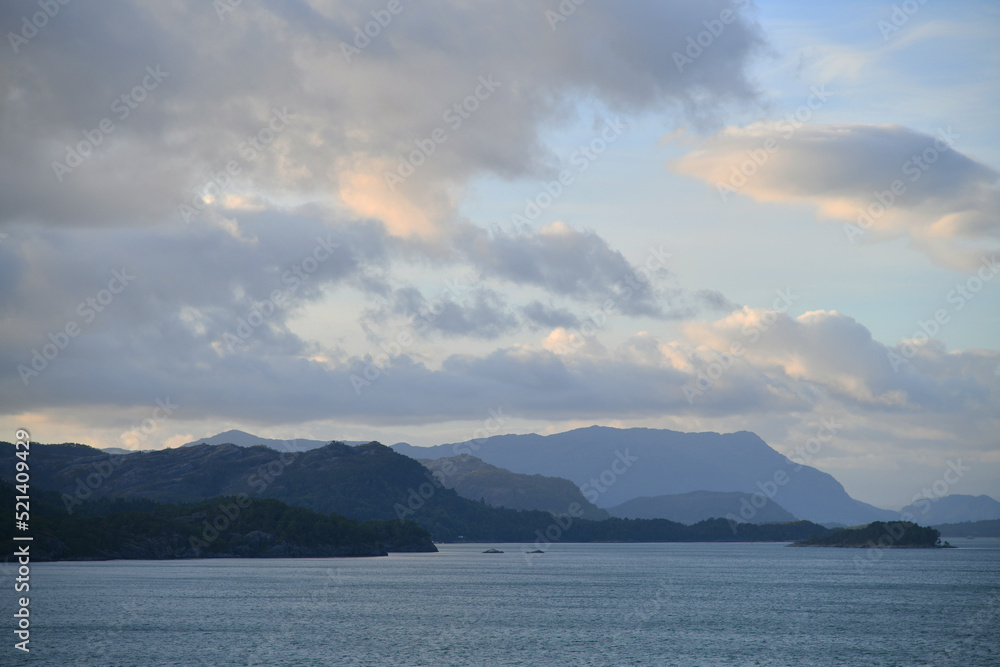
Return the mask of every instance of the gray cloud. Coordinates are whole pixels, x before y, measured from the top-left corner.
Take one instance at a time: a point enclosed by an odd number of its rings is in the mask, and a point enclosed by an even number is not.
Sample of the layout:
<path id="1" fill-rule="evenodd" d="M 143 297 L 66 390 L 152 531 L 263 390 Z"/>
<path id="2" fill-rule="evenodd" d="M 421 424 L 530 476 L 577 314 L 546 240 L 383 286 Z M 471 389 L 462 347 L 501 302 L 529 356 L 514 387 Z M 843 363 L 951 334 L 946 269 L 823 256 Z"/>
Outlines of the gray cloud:
<path id="1" fill-rule="evenodd" d="M 941 264 L 965 270 L 977 265 L 985 253 L 997 251 L 996 239 L 1000 231 L 1000 174 L 960 151 L 966 142 L 960 131 L 947 127 L 931 135 L 895 125 L 839 125 L 794 127 L 779 123 L 730 128 L 707 140 L 702 147 L 674 163 L 675 169 L 707 180 L 725 199 L 743 194 L 767 201 L 806 201 L 816 204 L 825 216 L 843 221 L 848 242 L 857 243 L 909 237 L 917 247 Z"/>
<path id="2" fill-rule="evenodd" d="M 632 315 L 663 316 L 665 309 L 651 280 L 654 275 L 668 275 L 664 259 L 650 264 L 655 267 L 652 272 L 645 268 L 639 269 L 628 262 L 621 253 L 611 248 L 605 240 L 593 232 L 581 232 L 563 223 L 556 223 L 535 234 L 488 233 L 480 228 L 469 226 L 461 228 L 456 241 L 459 250 L 485 277 L 498 278 L 519 285 L 541 287 L 555 294 L 599 303 L 608 299 L 613 300 L 621 312 Z"/>
<path id="3" fill-rule="evenodd" d="M 446 337 L 465 337 L 491 340 L 520 328 L 520 320 L 508 308 L 502 296 L 490 288 L 478 287 L 456 286 L 453 292 L 445 289 L 440 295 L 428 299 L 417 288 L 405 287 L 394 291 L 387 302 L 378 307 L 369 309 L 364 315 L 365 325 L 375 324 L 390 330 L 394 328 L 411 330 L 420 335 L 436 333 Z"/>
<path id="4" fill-rule="evenodd" d="M 152 393 L 195 367 L 224 372 L 231 350 L 215 346 L 255 310 L 267 316 L 234 346 L 241 352 L 256 351 L 293 358 L 304 353 L 305 344 L 287 329 L 287 322 L 302 305 L 320 300 L 327 286 L 341 284 L 365 292 L 365 283 L 358 277 L 383 265 L 387 255 L 377 226 L 353 225 L 336 230 L 315 219 L 263 214 L 244 218 L 237 237 L 231 229 L 207 225 L 186 229 L 161 228 L 132 231 L 108 229 L 95 232 L 17 228 L 0 247 L 1 254 L 15 258 L 7 266 L 0 310 L 0 381 L 5 406 L 12 410 L 62 406 L 104 400 L 125 406 L 146 401 L 139 389 Z M 55 352 L 52 335 L 62 343 L 55 359 L 31 361 L 34 353 Z M 103 400 L 92 390 L 94 381 L 108 383 Z M 22 381 L 24 367 L 39 372 L 38 377 L 30 374 Z M 279 307 L 271 307 L 276 293 L 281 298 Z"/>
<path id="5" fill-rule="evenodd" d="M 348 63 L 341 48 L 383 3 L 314 2 L 262 3 L 248 0 L 220 20 L 212 5 L 119 0 L 111 3 L 70 3 L 16 55 L 8 53 L 0 77 L 5 119 L 0 129 L 0 197 L 5 203 L 2 224 L 16 220 L 69 225 L 145 225 L 176 217 L 176 208 L 234 160 L 241 171 L 223 191 L 233 195 L 257 194 L 326 196 L 329 192 L 354 193 L 354 205 L 365 206 L 357 175 L 382 176 L 382 164 L 392 163 L 441 126 L 452 135 L 403 188 L 410 200 L 427 205 L 444 197 L 441 188 L 483 171 L 507 177 L 543 173 L 548 155 L 537 134 L 542 124 L 565 115 L 568 102 L 590 96 L 621 112 L 684 107 L 691 115 L 711 115 L 721 102 L 753 99 L 754 92 L 744 73 L 747 62 L 763 43 L 758 27 L 743 18 L 729 27 L 704 56 L 704 65 L 679 74 L 670 54 L 729 2 L 640 2 L 621 7 L 591 2 L 552 32 L 539 5 L 523 2 L 491 2 L 473 8 L 457 0 L 428 5 L 409 4 L 373 42 Z M 460 128 L 452 130 L 443 119 L 445 112 L 474 92 L 480 77 L 493 74 L 502 85 Z M 239 149 L 248 137 L 266 131 L 275 111 L 287 108 L 295 117 L 253 160 Z M 51 163 L 66 160 L 67 147 L 88 141 L 84 131 L 101 138 L 92 155 L 59 182 Z M 149 80 L 147 67 L 160 68 L 165 76 L 126 108 L 120 99 Z M 24 7 L 9 2 L 0 9 L 0 24 L 19 26 Z M 114 125 L 111 133 L 97 132 L 104 117 Z"/>
<path id="6" fill-rule="evenodd" d="M 580 326 L 580 319 L 567 309 L 559 308 L 544 304 L 536 300 L 523 307 L 521 311 L 525 318 L 536 327 L 551 329 L 560 327 L 565 328 L 575 328 Z"/>
<path id="7" fill-rule="evenodd" d="M 0 248 L 0 320 L 3 405 L 10 411 L 84 405 L 137 405 L 177 385 L 210 414 L 223 414 L 234 400 L 203 395 L 203 388 L 239 387 L 240 409 L 258 415 L 252 377 L 323 377 L 329 372 L 312 361 L 319 351 L 288 328 L 296 314 L 335 287 L 390 301 L 397 316 L 427 309 L 421 293 L 393 276 L 400 263 L 471 267 L 485 282 L 464 305 L 448 303 L 432 325 L 441 336 L 490 339 L 513 332 L 526 321 L 503 288 L 529 286 L 551 297 L 589 306 L 614 298 L 625 315 L 678 316 L 678 290 L 660 290 L 649 280 L 622 286 L 638 270 L 597 234 L 561 227 L 520 238 L 487 239 L 481 228 L 455 222 L 450 189 L 481 173 L 507 178 L 546 175 L 554 165 L 539 132 L 564 119 L 579 99 L 590 99 L 615 113 L 658 112 L 706 120 L 726 103 L 756 99 L 745 68 L 762 43 L 759 28 L 744 17 L 726 29 L 698 68 L 679 74 L 670 55 L 729 3 L 643 2 L 623 7 L 589 3 L 553 32 L 537 4 L 518 2 L 408 4 L 381 36 L 348 61 L 342 47 L 382 4 L 324 1 L 269 4 L 247 0 L 222 17 L 209 5 L 120 0 L 98 4 L 70 3 L 0 68 L 3 120 L 0 124 L 0 230 L 9 235 Z M 386 196 L 383 173 L 441 126 L 449 136 L 392 198 Z M 26 388 L 17 371 L 71 323 L 82 329 Z M 340 243 L 273 313 L 268 305 L 273 292 L 288 289 L 319 237 Z M 499 87 L 456 128 L 444 116 L 492 75 Z M 113 270 L 136 276 L 99 311 L 85 300 L 105 295 Z M 0 24 L 19 26 L 23 8 L 9 3 L 0 8 Z M 323 349 L 329 364 L 348 363 L 348 352 Z M 183 205 L 207 207 L 188 222 L 178 212 Z M 262 319 L 236 340 L 228 338 L 250 317 Z M 314 399 L 296 397 L 295 414 L 308 414 Z"/>

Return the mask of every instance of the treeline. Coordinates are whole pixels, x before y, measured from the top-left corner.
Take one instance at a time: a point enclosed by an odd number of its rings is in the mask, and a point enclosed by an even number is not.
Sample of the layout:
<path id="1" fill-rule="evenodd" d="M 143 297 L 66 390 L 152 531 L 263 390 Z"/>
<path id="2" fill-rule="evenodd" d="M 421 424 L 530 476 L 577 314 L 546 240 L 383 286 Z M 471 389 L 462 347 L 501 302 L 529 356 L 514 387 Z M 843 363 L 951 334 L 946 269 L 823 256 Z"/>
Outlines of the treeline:
<path id="1" fill-rule="evenodd" d="M 933 547 L 938 545 L 940 532 L 933 528 L 920 526 L 916 523 L 904 521 L 884 522 L 878 521 L 863 526 L 841 529 L 799 541 L 794 546 L 872 547 L 884 548 L 895 547 Z"/>
<path id="2" fill-rule="evenodd" d="M 602 521 L 576 521 L 566 532 L 565 540 L 584 542 L 602 541 L 627 542 L 752 542 L 760 541 L 779 542 L 799 540 L 828 533 L 829 529 L 808 521 L 766 524 L 735 523 L 722 518 L 704 520 L 691 526 L 663 519 L 629 519 L 612 518 Z"/>
<path id="3" fill-rule="evenodd" d="M 411 521 L 387 520 L 362 522 L 334 514 L 325 515 L 270 499 L 252 499 L 246 496 L 216 498 L 197 503 L 171 505 L 145 500 L 99 500 L 78 505 L 72 515 L 67 513 L 57 494 L 32 488 L 30 530 L 19 534 L 34 536 L 32 551 L 34 560 L 165 559 L 211 557 L 284 557 L 379 556 L 391 551 L 436 551 L 428 533 Z M 0 481 L 0 494 L 6 507 L 13 507 L 15 491 L 10 484 Z M 0 529 L 0 537 L 9 541 L 17 532 L 11 522 L 4 522 Z"/>
<path id="4" fill-rule="evenodd" d="M 430 539 L 442 542 L 510 542 L 533 543 L 541 539 L 584 542 L 759 541 L 791 541 L 828 532 L 821 526 L 804 522 L 785 524 L 735 524 L 719 518 L 690 526 L 666 520 L 628 519 L 583 520 L 583 508 L 570 503 L 563 515 L 540 511 L 506 509 L 467 499 L 446 487 L 417 461 L 374 442 L 355 447 L 336 443 L 303 453 L 280 453 L 263 447 L 205 446 L 114 456 L 80 445 L 37 445 L 32 447 L 33 514 L 40 487 L 57 491 L 49 499 L 51 510 L 39 519 L 50 522 L 52 536 L 67 536 L 66 552 L 92 558 L 109 551 L 102 544 L 141 546 L 157 553 L 173 553 L 196 538 L 208 543 L 197 554 L 260 554 L 279 552 L 281 544 L 248 542 L 268 534 L 291 550 L 350 544 L 382 544 L 387 551 L 414 550 Z M 252 504 L 231 518 L 218 508 L 232 503 L 218 497 L 252 499 Z M 0 443 L 0 458 L 14 450 Z M 127 541 L 129 531 L 137 531 L 131 542 Z M 221 534 L 209 541 L 214 529 Z M 0 530 L 10 530 L 9 521 Z"/>
<path id="5" fill-rule="evenodd" d="M 940 524 L 932 526 L 939 531 L 943 537 L 1000 537 L 1000 520 L 982 520 L 978 521 L 957 523 Z"/>

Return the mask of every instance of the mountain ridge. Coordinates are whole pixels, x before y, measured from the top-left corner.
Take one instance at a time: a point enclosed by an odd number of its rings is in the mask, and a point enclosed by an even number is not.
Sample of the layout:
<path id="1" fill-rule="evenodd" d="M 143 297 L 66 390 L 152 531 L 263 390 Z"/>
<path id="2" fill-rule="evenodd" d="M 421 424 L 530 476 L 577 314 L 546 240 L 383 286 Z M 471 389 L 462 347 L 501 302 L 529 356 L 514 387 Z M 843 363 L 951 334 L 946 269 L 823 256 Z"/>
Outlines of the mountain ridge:
<path id="1" fill-rule="evenodd" d="M 571 505 L 564 513 L 496 508 L 460 497 L 454 490 L 444 488 L 422 464 L 376 442 L 354 447 L 334 442 L 322 448 L 299 453 L 274 451 L 264 446 L 206 445 L 113 456 L 87 446 L 75 444 L 50 445 L 32 443 L 32 488 L 40 492 L 47 489 L 56 492 L 69 516 L 84 516 L 93 501 L 139 501 L 189 505 L 221 496 L 269 499 L 322 514 L 335 513 L 358 522 L 373 519 L 410 519 L 437 541 L 533 542 L 553 539 L 571 542 L 786 541 L 825 533 L 825 527 L 804 520 L 785 524 L 748 524 L 717 518 L 690 526 L 666 520 L 635 520 L 611 518 L 594 522 L 580 517 L 580 507 Z M 15 446 L 10 443 L 0 443 L 0 459 L 13 461 Z M 0 479 L 12 480 L 14 465 L 0 466 Z"/>
<path id="2" fill-rule="evenodd" d="M 400 444 L 392 446 L 398 451 L 419 458 L 437 458 L 464 453 L 471 454 L 493 465 L 523 474 L 538 474 L 569 479 L 580 486 L 588 500 L 605 509 L 640 496 L 654 496 L 704 491 L 757 493 L 771 498 L 795 516 L 819 523 L 859 524 L 877 520 L 891 520 L 899 518 L 898 512 L 875 507 L 852 498 L 832 475 L 792 461 L 772 448 L 758 436 L 748 431 L 723 434 L 713 432 L 687 433 L 662 429 L 637 428 L 621 429 L 599 426 L 592 426 L 551 435 L 528 434 L 491 436 L 487 438 L 421 448 Z M 625 454 L 643 462 L 626 470 L 614 470 L 615 458 Z"/>
<path id="3" fill-rule="evenodd" d="M 657 496 L 640 496 L 606 510 L 613 516 L 623 518 L 666 519 L 690 525 L 706 519 L 717 517 L 736 517 L 742 520 L 741 513 L 749 516 L 748 523 L 782 523 L 796 520 L 795 516 L 770 499 L 763 503 L 749 493 L 737 492 L 694 491 L 681 494 L 668 494 Z"/>
<path id="4" fill-rule="evenodd" d="M 947 524 L 969 522 L 987 521 L 1000 519 L 1000 502 L 987 495 L 983 494 L 976 496 L 960 494 L 952 494 L 938 498 L 921 498 L 900 510 L 902 515 L 912 517 L 911 519 L 925 525 Z"/>
<path id="5" fill-rule="evenodd" d="M 280 452 L 302 452 L 323 447 L 333 442 L 342 442 L 349 445 L 364 444 L 371 441 L 318 440 L 299 438 L 285 440 L 261 437 L 238 429 L 231 429 L 210 437 L 199 439 L 180 446 L 183 447 L 191 447 L 206 444 L 212 445 L 231 444 L 242 447 L 250 447 L 261 444 Z"/>
<path id="6" fill-rule="evenodd" d="M 514 473 L 505 469 L 490 465 L 471 455 L 462 454 L 458 456 L 432 460 L 418 459 L 447 488 L 453 489 L 462 497 L 472 500 L 482 500 L 491 506 L 522 510 L 538 510 L 551 512 L 555 514 L 562 513 L 575 504 L 580 507 L 579 513 L 581 518 L 596 520 L 606 519 L 610 516 L 607 511 L 597 507 L 588 501 L 577 486 L 567 479 Z"/>

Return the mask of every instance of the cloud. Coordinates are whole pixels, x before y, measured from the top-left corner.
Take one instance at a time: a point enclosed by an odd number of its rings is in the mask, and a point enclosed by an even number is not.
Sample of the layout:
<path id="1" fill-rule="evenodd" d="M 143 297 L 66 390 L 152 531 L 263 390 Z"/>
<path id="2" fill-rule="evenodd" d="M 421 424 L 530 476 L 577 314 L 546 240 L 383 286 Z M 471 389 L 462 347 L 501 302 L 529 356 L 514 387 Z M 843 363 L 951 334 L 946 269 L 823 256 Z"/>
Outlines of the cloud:
<path id="1" fill-rule="evenodd" d="M 524 316 L 533 326 L 547 329 L 560 328 L 577 328 L 580 324 L 579 318 L 567 309 L 559 308 L 544 304 L 536 300 L 523 307 L 521 311 Z"/>
<path id="2" fill-rule="evenodd" d="M 948 352 L 940 342 L 883 344 L 856 320 L 833 311 L 810 311 L 795 318 L 768 310 L 741 308 L 720 319 L 686 322 L 675 339 L 640 332 L 613 348 L 604 347 L 591 332 L 556 327 L 535 344 L 505 346 L 488 353 L 451 352 L 439 362 L 414 360 L 415 348 L 394 350 L 381 362 L 342 349 L 315 346 L 292 332 L 287 323 L 301 305 L 318 301 L 330 285 L 364 290 L 355 276 L 384 261 L 385 246 L 362 229 L 341 231 L 330 257 L 299 281 L 289 272 L 314 254 L 320 224 L 301 220 L 296 235 L 261 222 L 249 230 L 261 240 L 239 253 L 221 253 L 217 249 L 241 242 L 219 228 L 196 239 L 165 234 L 154 240 L 141 236 L 128 255 L 109 249 L 102 239 L 75 235 L 79 260 L 46 273 L 22 267 L 7 307 L 32 314 L 36 282 L 41 281 L 57 302 L 33 317 L 0 319 L 4 341 L 0 398 L 6 414 L 61 408 L 144 405 L 165 394 L 184 397 L 186 418 L 278 422 L 335 418 L 367 422 L 427 423 L 437 419 L 461 419 L 488 404 L 503 404 L 528 416 L 570 419 L 681 414 L 722 416 L 762 412 L 801 412 L 831 402 L 862 415 L 936 415 L 978 422 L 1000 413 L 1000 377 L 994 371 L 1000 360 L 998 351 Z M 492 339 L 523 324 L 499 294 L 479 285 L 457 298 L 437 303 L 411 288 L 390 290 L 382 317 L 425 318 L 438 336 Z M 101 288 L 82 267 L 92 263 L 128 270 L 135 280 L 87 324 L 74 307 Z M 31 362 L 31 349 L 41 349 L 71 319 L 84 330 L 26 388 L 14 368 Z M 206 258 L 176 276 L 176 263 L 190 252 Z M 269 315 L 262 306 L 277 289 L 288 298 Z M 532 303 L 527 311 L 553 318 L 553 309 Z M 32 250 L 43 258 L 49 250 L 37 239 Z M 352 377 L 371 380 L 359 393 Z M 240 321 L 249 322 L 248 337 L 240 334 Z M 273 401 L 274 388 L 281 387 L 283 401 Z M 693 386 L 701 391 L 692 399 L 684 388 Z M 226 334 L 239 338 L 228 350 Z"/>
<path id="3" fill-rule="evenodd" d="M 997 237 L 1000 232 L 1000 191 L 997 186 L 1000 173 L 960 152 L 961 135 L 945 127 L 933 136 L 895 125 L 816 125 L 797 128 L 787 122 L 728 128 L 706 141 L 701 148 L 674 162 L 674 169 L 710 182 L 725 199 L 742 193 L 765 202 L 808 202 L 818 207 L 822 216 L 844 221 L 845 234 L 851 243 L 874 242 L 904 237 L 939 264 L 962 270 L 972 270 L 985 255 L 998 251 Z"/>
<path id="4" fill-rule="evenodd" d="M 519 318 L 508 308 L 502 296 L 490 288 L 452 285 L 438 296 L 428 300 L 417 288 L 405 287 L 394 291 L 387 302 L 378 307 L 367 309 L 363 319 L 364 325 L 370 329 L 372 323 L 384 328 L 412 331 L 421 336 L 434 333 L 447 337 L 457 337 L 490 340 L 519 329 L 521 325 Z"/>
<path id="5" fill-rule="evenodd" d="M 792 393 L 812 404 L 831 399 L 853 411 L 874 414 L 933 414 L 985 418 L 1000 407 L 1000 385 L 989 370 L 1000 357 L 999 351 L 971 350 L 949 353 L 941 342 L 933 339 L 922 342 L 905 340 L 890 346 L 873 339 L 868 329 L 851 318 L 834 311 L 811 311 L 794 318 L 782 313 L 745 308 L 715 322 L 694 322 L 683 325 L 686 340 L 700 342 L 685 353 L 692 374 L 703 379 L 699 386 L 710 385 L 692 402 L 742 400 L 745 381 L 759 392 Z M 705 381 L 713 364 L 727 366 L 718 381 Z M 742 346 L 733 354 L 733 344 Z"/>
<path id="6" fill-rule="evenodd" d="M 742 15 L 708 49 L 699 65 L 680 75 L 670 54 L 729 3 L 719 0 L 693 4 L 681 1 L 633 3 L 626 7 L 590 3 L 552 31 L 541 6 L 522 2 L 408 4 L 357 55 L 344 53 L 381 3 L 325 2 L 268 4 L 248 1 L 219 16 L 213 6 L 136 0 L 92 5 L 67 4 L 0 72 L 5 117 L 0 129 L 0 197 L 5 203 L 2 224 L 18 221 L 77 226 L 146 225 L 178 219 L 177 207 L 222 194 L 259 197 L 273 206 L 303 198 L 349 208 L 353 215 L 379 218 L 394 235 L 430 235 L 449 223 L 455 189 L 479 173 L 509 178 L 545 174 L 550 157 L 541 137 L 542 129 L 567 117 L 573 101 L 586 98 L 622 113 L 684 109 L 693 117 L 710 117 L 728 102 L 753 100 L 756 94 L 746 75 L 747 65 L 764 42 L 758 27 Z M 420 161 L 412 175 L 391 189 L 385 174 L 406 161 Z M 24 8 L 8 2 L 0 11 L 0 23 L 19 26 Z"/>
<path id="7" fill-rule="evenodd" d="M 239 352 L 266 350 L 268 355 L 304 356 L 308 346 L 288 329 L 288 322 L 303 305 L 320 301 L 329 285 L 345 285 L 365 293 L 372 285 L 362 277 L 384 267 L 389 252 L 376 225 L 355 224 L 336 229 L 317 219 L 261 213 L 243 216 L 238 236 L 226 225 L 130 230 L 43 230 L 18 228 L 0 249 L 6 271 L 0 304 L 0 362 L 3 403 L 15 409 L 86 405 L 95 400 L 123 406 L 146 402 L 150 395 L 170 390 L 176 374 L 196 368 L 223 370 L 233 352 L 222 338 L 236 333 L 240 320 L 263 313 L 263 320 L 233 346 Z M 92 391 L 95 377 L 105 377 L 109 391 L 98 398 Z M 33 359 L 36 352 L 50 358 Z M 24 375 L 24 368 L 40 373 Z"/>
<path id="8" fill-rule="evenodd" d="M 465 226 L 458 231 L 455 242 L 459 252 L 485 277 L 501 279 L 516 285 L 540 287 L 553 294 L 599 303 L 611 299 L 622 313 L 632 315 L 664 316 L 670 304 L 661 302 L 652 278 L 657 275 L 669 275 L 666 266 L 668 255 L 654 250 L 646 262 L 649 266 L 635 267 L 618 251 L 611 248 L 606 240 L 591 231 L 580 231 L 558 220 L 535 233 L 521 234 L 499 231 L 488 232 L 478 227 Z"/>
<path id="9" fill-rule="evenodd" d="M 410 4 L 358 53 L 344 53 L 379 5 L 329 1 L 270 4 L 248 1 L 220 15 L 212 5 L 125 0 L 97 5 L 69 3 L 0 72 L 5 117 L 0 125 L 0 230 L 0 335 L 0 395 L 6 411 L 145 405 L 151 396 L 184 389 L 203 415 L 262 415 L 256 381 L 267 376 L 308 386 L 359 359 L 339 344 L 296 334 L 296 317 L 320 308 L 337 289 L 389 304 L 363 321 L 364 305 L 330 315 L 333 342 L 352 336 L 357 324 L 389 326 L 428 314 L 433 301 L 404 277 L 412 266 L 469 270 L 480 282 L 465 303 L 446 302 L 428 330 L 453 340 L 495 340 L 529 326 L 572 325 L 610 299 L 624 317 L 683 318 L 714 302 L 671 285 L 664 256 L 633 265 L 597 233 L 558 223 L 526 236 L 496 236 L 455 216 L 456 204 L 471 177 L 547 177 L 556 166 L 544 133 L 572 119 L 581 100 L 603 113 L 683 115 L 706 124 L 731 103 L 757 99 L 746 69 L 764 42 L 759 27 L 743 15 L 729 25 L 695 66 L 678 73 L 670 54 L 731 2 L 642 2 L 623 7 L 587 4 L 553 31 L 541 6 L 519 2 Z M 54 359 L 35 359 L 43 375 L 24 374 L 32 359 L 72 324 L 82 329 Z M 325 390 L 288 398 L 297 406 L 271 415 L 311 415 L 331 394 Z M 239 388 L 239 409 L 217 405 L 207 388 Z M 120 293 L 107 291 L 114 270 L 135 276 Z M 339 243 L 302 276 L 317 243 Z M 19 26 L 23 9 L 4 4 L 0 22 Z M 386 177 L 405 163 L 413 170 L 400 181 Z"/>

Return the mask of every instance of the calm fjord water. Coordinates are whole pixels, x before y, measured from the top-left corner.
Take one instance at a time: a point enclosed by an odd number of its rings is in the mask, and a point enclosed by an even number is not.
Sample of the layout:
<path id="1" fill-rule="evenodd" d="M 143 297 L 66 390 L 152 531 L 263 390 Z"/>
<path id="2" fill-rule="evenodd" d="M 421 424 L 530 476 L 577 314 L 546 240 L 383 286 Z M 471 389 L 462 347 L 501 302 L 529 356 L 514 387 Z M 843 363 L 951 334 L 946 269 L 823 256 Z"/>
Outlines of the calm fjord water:
<path id="1" fill-rule="evenodd" d="M 36 564 L 32 572 L 32 653 L 27 656 L 5 646 L 0 664 L 99 666 L 212 665 L 659 665 L 742 666 L 945 665 L 980 667 L 1000 664 L 1000 540 L 965 541 L 955 550 L 881 550 L 873 560 L 866 551 L 847 549 L 797 549 L 775 544 L 554 544 L 528 562 L 524 546 L 498 545 L 505 554 L 481 554 L 488 545 L 442 545 L 440 554 L 397 554 L 384 559 L 224 560 Z"/>

